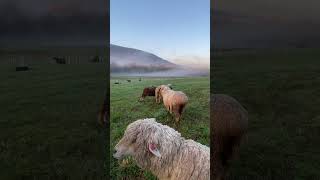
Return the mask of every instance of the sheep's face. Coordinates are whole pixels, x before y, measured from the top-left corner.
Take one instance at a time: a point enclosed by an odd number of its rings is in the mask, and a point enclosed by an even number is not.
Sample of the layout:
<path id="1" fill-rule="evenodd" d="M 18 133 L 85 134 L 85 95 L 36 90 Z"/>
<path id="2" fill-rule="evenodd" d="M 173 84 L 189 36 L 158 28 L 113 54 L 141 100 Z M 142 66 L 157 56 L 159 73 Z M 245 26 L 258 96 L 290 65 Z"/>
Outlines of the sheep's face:
<path id="1" fill-rule="evenodd" d="M 149 128 L 147 131 L 141 131 L 138 124 L 134 124 L 129 125 L 122 138 L 115 147 L 115 152 L 112 156 L 117 159 L 122 159 L 127 156 L 134 156 L 142 152 L 148 152 L 148 151 L 152 154 L 158 157 L 161 157 L 158 144 L 154 139 L 150 139 L 146 140 L 140 137 L 143 136 L 147 136 L 145 135 L 150 133 L 146 132 L 151 129 Z"/>
<path id="2" fill-rule="evenodd" d="M 115 147 L 115 153 L 113 155 L 114 158 L 119 159 L 123 159 L 124 157 L 134 155 L 134 154 L 136 150 L 135 138 L 131 136 L 124 136 L 118 143 Z"/>

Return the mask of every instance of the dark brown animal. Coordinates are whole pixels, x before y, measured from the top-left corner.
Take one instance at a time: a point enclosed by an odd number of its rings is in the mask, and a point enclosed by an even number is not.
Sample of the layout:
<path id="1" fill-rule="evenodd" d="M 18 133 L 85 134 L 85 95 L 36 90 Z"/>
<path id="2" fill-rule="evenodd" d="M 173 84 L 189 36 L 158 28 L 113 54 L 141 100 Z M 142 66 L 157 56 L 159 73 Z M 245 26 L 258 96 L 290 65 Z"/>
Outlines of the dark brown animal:
<path id="1" fill-rule="evenodd" d="M 58 64 L 66 64 L 66 59 L 62 57 L 63 58 L 57 57 L 53 57 L 53 58 L 56 62 Z"/>
<path id="2" fill-rule="evenodd" d="M 98 116 L 98 120 L 99 124 L 101 124 L 103 126 L 107 126 L 109 114 L 109 110 L 108 103 L 109 102 L 107 98 L 107 95 L 106 95 L 103 103 L 100 110 L 99 111 Z"/>
<path id="3" fill-rule="evenodd" d="M 212 161 L 214 164 L 212 171 L 213 179 L 219 179 L 217 180 L 225 179 L 229 165 L 230 161 L 234 155 L 240 144 L 242 139 L 246 135 L 248 126 L 248 113 L 238 101 L 231 97 L 227 95 L 219 94 L 213 94 L 210 99 L 211 113 L 211 139 L 213 146 L 211 153 Z"/>
<path id="4" fill-rule="evenodd" d="M 16 67 L 16 71 L 27 71 L 31 69 L 27 66 L 18 66 L 20 67 Z"/>
<path id="5" fill-rule="evenodd" d="M 156 87 L 152 86 L 150 87 L 148 87 L 144 88 L 143 92 L 139 100 L 139 101 L 143 101 L 146 96 L 155 96 L 155 91 Z"/>
<path id="6" fill-rule="evenodd" d="M 95 56 L 92 60 L 91 58 L 91 62 L 96 63 L 97 63 L 101 62 L 101 58 L 99 56 Z"/>

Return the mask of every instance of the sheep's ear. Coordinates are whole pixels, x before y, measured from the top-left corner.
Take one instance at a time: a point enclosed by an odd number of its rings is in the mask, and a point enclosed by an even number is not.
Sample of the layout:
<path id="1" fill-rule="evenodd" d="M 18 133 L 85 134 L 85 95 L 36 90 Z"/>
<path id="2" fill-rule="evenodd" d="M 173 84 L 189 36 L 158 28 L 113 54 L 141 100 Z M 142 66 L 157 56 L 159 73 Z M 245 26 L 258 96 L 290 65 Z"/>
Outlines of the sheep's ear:
<path id="1" fill-rule="evenodd" d="M 157 145 L 154 143 L 149 143 L 148 146 L 149 151 L 154 155 L 158 157 L 161 157 L 161 155 L 158 148 L 157 149 Z"/>

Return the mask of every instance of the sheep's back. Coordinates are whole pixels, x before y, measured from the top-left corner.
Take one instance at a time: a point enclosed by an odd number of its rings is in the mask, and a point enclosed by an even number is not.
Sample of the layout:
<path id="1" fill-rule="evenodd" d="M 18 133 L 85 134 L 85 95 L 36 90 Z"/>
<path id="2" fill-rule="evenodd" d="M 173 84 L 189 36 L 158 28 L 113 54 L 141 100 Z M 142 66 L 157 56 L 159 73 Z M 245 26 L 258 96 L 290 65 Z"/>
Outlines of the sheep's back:
<path id="1" fill-rule="evenodd" d="M 163 101 L 168 103 L 175 104 L 173 105 L 178 104 L 186 104 L 188 102 L 188 98 L 183 92 L 179 91 L 167 90 L 169 91 L 166 91 L 163 95 Z"/>
<path id="2" fill-rule="evenodd" d="M 211 108 L 212 112 L 211 117 L 213 121 L 212 130 L 216 135 L 221 134 L 225 134 L 229 136 L 238 136 L 246 132 L 247 131 L 248 123 L 248 114 L 247 112 L 239 102 L 233 98 L 229 96 L 221 94 L 215 94 L 211 96 Z"/>
<path id="3" fill-rule="evenodd" d="M 173 167 L 175 167 L 174 171 L 172 173 L 172 179 L 195 179 L 204 180 L 210 179 L 210 148 L 194 141 L 192 140 L 186 140 L 180 149 L 180 153 L 179 154 L 175 160 Z"/>
<path id="4" fill-rule="evenodd" d="M 243 108 L 241 104 L 233 98 L 229 96 L 221 94 L 213 94 L 210 99 L 211 113 L 211 139 L 213 143 L 213 149 L 212 156 L 215 166 L 211 169 L 213 170 L 212 174 L 213 178 L 221 179 L 225 177 L 229 166 L 229 161 L 233 156 L 243 137 L 246 134 L 248 126 L 248 115 L 247 111 Z"/>

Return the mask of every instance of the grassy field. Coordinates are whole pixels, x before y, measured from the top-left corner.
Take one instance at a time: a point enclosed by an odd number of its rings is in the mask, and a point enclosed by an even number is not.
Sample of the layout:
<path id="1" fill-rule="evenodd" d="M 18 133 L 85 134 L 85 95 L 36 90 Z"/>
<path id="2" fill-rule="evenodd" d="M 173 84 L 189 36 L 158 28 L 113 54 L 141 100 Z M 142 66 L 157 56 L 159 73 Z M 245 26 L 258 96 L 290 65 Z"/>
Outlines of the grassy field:
<path id="1" fill-rule="evenodd" d="M 23 72 L 15 72 L 15 64 L 0 64 L 0 71 L 0 130 L 0 179 L 16 179 L 36 177 L 40 179 L 60 179 L 68 175 L 71 179 L 92 178 L 105 176 L 107 164 L 111 164 L 111 179 L 137 178 L 144 179 L 155 179 L 150 173 L 141 171 L 132 161 L 125 167 L 120 166 L 110 153 L 106 158 L 106 146 L 108 142 L 105 130 L 97 125 L 96 119 L 98 110 L 104 98 L 106 77 L 106 66 L 99 64 L 76 64 L 60 65 L 34 62 L 30 64 L 31 71 Z M 319 113 L 320 101 L 320 51 L 316 49 L 305 49 L 299 50 L 230 52 L 215 55 L 211 75 L 211 87 L 214 93 L 223 93 L 231 95 L 240 101 L 249 112 L 249 124 L 248 141 L 241 147 L 239 158 L 233 162 L 230 173 L 230 179 L 319 179 L 320 175 L 320 117 Z M 187 107 L 179 130 L 184 137 L 193 139 L 209 146 L 209 77 L 193 78 L 145 78 L 140 82 L 134 77 L 131 83 L 125 82 L 126 78 L 115 78 L 111 79 L 111 135 L 110 150 L 113 151 L 113 147 L 122 136 L 125 129 L 128 124 L 140 118 L 154 117 L 161 123 L 173 126 L 173 120 L 169 118 L 165 109 L 162 104 L 156 105 L 153 98 L 149 97 L 143 102 L 137 102 L 144 87 L 154 85 L 171 83 L 175 89 L 184 91 L 189 96 L 190 102 Z M 114 84 L 115 79 L 123 83 L 119 85 Z"/>
<path id="2" fill-rule="evenodd" d="M 87 177 L 95 179 L 106 176 L 105 168 L 106 154 L 105 148 L 107 141 L 105 130 L 97 125 L 97 112 L 103 102 L 105 91 L 107 86 L 106 82 L 106 64 L 73 64 L 63 65 L 51 64 L 39 61 L 28 61 L 28 65 L 32 68 L 30 71 L 20 72 L 15 72 L 15 65 L 4 63 L 0 65 L 0 130 L 0 175 L 1 179 L 67 179 L 83 179 Z"/>
<path id="3" fill-rule="evenodd" d="M 320 108 L 320 51 L 317 49 L 291 49 L 283 50 L 250 51 L 220 54 L 215 55 L 211 73 L 211 87 L 214 93 L 223 93 L 231 95 L 240 101 L 249 112 L 249 121 L 248 142 L 241 147 L 240 155 L 238 159 L 233 162 L 229 179 L 320 179 L 320 116 L 319 112 Z"/>
<path id="4" fill-rule="evenodd" d="M 174 121 L 167 113 L 163 104 L 156 104 L 154 97 L 147 97 L 144 102 L 138 102 L 138 99 L 141 95 L 144 87 L 153 86 L 151 85 L 157 86 L 163 84 L 172 84 L 174 89 L 184 91 L 189 98 L 189 103 L 186 107 L 181 124 L 178 130 L 184 137 L 189 138 L 209 146 L 210 139 L 209 124 L 209 101 L 208 101 L 210 90 L 209 81 L 209 77 L 179 78 L 143 78 L 140 83 L 137 78 L 119 78 L 115 77 L 110 80 L 111 86 L 110 108 L 111 118 L 111 138 L 110 147 L 111 179 L 156 179 L 148 172 L 142 172 L 130 158 L 128 166 L 120 166 L 118 161 L 112 157 L 113 148 L 123 135 L 124 131 L 128 124 L 138 119 L 155 117 L 159 123 L 160 122 L 174 128 Z M 122 84 L 114 84 L 115 80 L 119 80 Z M 127 82 L 126 79 L 132 79 L 131 83 Z"/>

